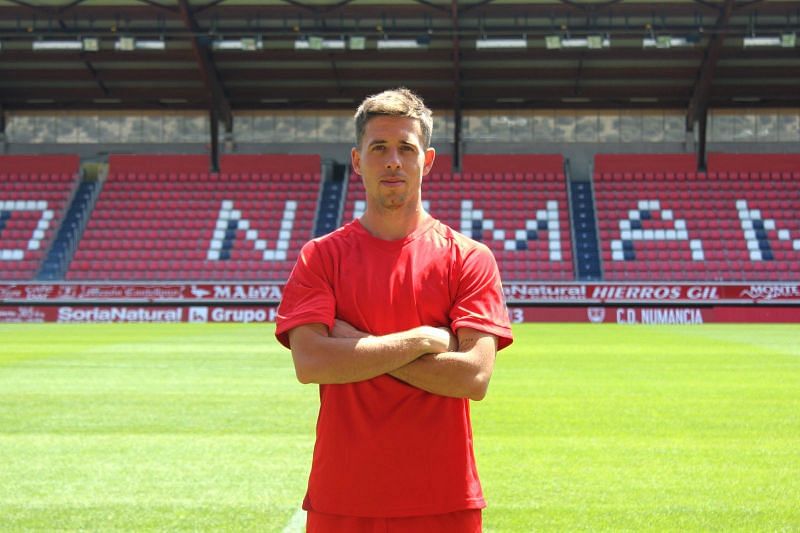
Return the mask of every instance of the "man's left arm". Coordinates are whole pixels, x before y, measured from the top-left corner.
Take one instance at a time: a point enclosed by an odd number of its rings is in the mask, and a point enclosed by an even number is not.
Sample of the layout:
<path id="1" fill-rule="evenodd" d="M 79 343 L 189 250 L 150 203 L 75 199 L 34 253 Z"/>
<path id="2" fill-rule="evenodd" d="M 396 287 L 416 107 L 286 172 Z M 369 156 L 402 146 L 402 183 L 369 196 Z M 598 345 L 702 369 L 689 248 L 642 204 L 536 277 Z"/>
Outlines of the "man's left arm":
<path id="1" fill-rule="evenodd" d="M 431 393 L 445 396 L 469 399 L 479 401 L 485 397 L 494 366 L 499 338 L 494 335 L 463 326 L 457 333 L 457 338 L 452 338 L 451 351 L 424 355 L 388 374 L 404 382 Z M 336 337 L 349 337 L 353 338 L 368 337 L 367 333 L 358 330 L 346 322 L 336 319 L 332 335 Z"/>
<path id="2" fill-rule="evenodd" d="M 427 354 L 389 374 L 394 377 L 411 385 L 431 393 L 450 397 L 467 398 L 478 402 L 485 397 L 494 366 L 498 341 L 496 336 L 466 327 L 457 330 L 458 346 L 457 351 L 434 354 Z"/>
<path id="3" fill-rule="evenodd" d="M 498 341 L 496 336 L 470 328 L 465 327 L 459 329 L 457 333 L 458 346 L 454 351 L 435 354 L 427 354 L 388 374 L 411 385 L 431 393 L 450 397 L 465 398 L 478 401 L 485 397 L 494 366 Z"/>
<path id="4" fill-rule="evenodd" d="M 498 341 L 496 336 L 470 328 L 464 327 L 457 331 L 458 345 L 456 351 L 425 355 L 389 374 L 394 377 L 411 385 L 431 393 L 450 397 L 467 398 L 478 402 L 485 397 L 494 366 Z"/>

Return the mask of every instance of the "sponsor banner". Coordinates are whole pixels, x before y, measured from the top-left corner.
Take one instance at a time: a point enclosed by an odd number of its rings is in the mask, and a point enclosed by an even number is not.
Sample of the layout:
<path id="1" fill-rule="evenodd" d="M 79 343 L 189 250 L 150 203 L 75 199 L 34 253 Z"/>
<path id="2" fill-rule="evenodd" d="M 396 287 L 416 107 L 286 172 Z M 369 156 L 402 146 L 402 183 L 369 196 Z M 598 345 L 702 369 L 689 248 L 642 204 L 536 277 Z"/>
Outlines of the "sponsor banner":
<path id="1" fill-rule="evenodd" d="M 277 311 L 277 307 L 255 307 L 227 306 L 223 307 L 217 306 L 193 306 L 188 308 L 188 322 L 197 323 L 260 323 L 275 322 Z"/>
<path id="2" fill-rule="evenodd" d="M 687 325 L 730 322 L 747 323 L 800 323 L 800 307 L 754 305 L 724 306 L 608 306 L 575 305 L 571 306 L 509 306 L 509 314 L 513 323 L 532 322 L 576 322 L 661 325 Z M 269 323 L 275 321 L 277 309 L 275 305 L 255 306 L 239 306 L 195 305 L 186 306 L 140 305 L 81 305 L 77 306 L 55 305 L 8 305 L 0 307 L 0 323 L 36 323 L 49 322 L 72 323 L 169 323 L 187 322 L 192 323 Z"/>
<path id="3" fill-rule="evenodd" d="M 48 318 L 47 308 L 42 308 L 30 306 L 13 306 L 9 307 L 0 307 L 0 323 L 37 323 L 54 321 Z M 51 318 L 55 313 L 50 313 Z"/>
<path id="4" fill-rule="evenodd" d="M 800 282 L 793 283 L 737 284 L 603 283 L 573 284 L 567 283 L 510 283 L 503 286 L 508 304 L 572 304 L 659 303 L 676 304 L 687 303 L 704 304 L 737 304 L 750 303 L 773 304 L 800 304 Z M 178 304 L 228 302 L 276 304 L 282 299 L 283 283 L 242 284 L 219 283 L 210 284 L 0 284 L 0 303 L 62 302 L 67 303 L 174 303 Z"/>
<path id="5" fill-rule="evenodd" d="M 12 305 L 0 307 L 0 323 L 33 323 L 37 322 L 80 323 L 167 323 L 187 322 L 196 323 L 261 323 L 274 322 L 277 311 L 275 306 L 129 306 L 122 305 L 31 306 Z"/>
<path id="6" fill-rule="evenodd" d="M 503 285 L 508 304 L 537 303 L 697 303 L 703 304 L 726 303 L 800 303 L 800 283 L 738 284 L 717 284 L 631 283 L 619 284 L 605 283 L 571 284 L 512 283 Z"/>
<path id="7" fill-rule="evenodd" d="M 705 323 L 800 323 L 800 307 L 778 306 L 710 306 L 706 307 L 680 306 L 643 306 L 639 307 L 611 306 L 579 306 L 509 307 L 510 317 L 513 323 L 531 322 L 552 322 L 603 323 L 657 325 L 697 325 Z"/>
<path id="8" fill-rule="evenodd" d="M 158 302 L 222 301 L 279 302 L 282 297 L 283 284 L 277 283 L 249 284 L 230 284 L 221 283 L 217 284 L 0 284 L 0 302 L 7 303 L 48 301 L 79 302 L 85 301 L 100 302 L 141 302 L 145 303 Z"/>
<path id="9" fill-rule="evenodd" d="M 54 308 L 57 310 L 56 322 L 63 323 L 127 323 L 131 322 L 140 323 L 174 323 L 184 321 L 184 308 L 174 307 L 116 306 L 62 306 Z"/>

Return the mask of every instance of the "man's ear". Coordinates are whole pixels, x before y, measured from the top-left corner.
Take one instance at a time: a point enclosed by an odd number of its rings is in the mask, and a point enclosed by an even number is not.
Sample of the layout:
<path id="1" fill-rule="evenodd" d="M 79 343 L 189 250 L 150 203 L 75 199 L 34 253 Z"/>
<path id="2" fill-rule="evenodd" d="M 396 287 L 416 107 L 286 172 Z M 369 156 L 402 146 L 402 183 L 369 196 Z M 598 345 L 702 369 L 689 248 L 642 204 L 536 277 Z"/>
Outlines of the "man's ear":
<path id="1" fill-rule="evenodd" d="M 436 153 L 434 148 L 431 147 L 425 150 L 425 160 L 423 170 L 423 176 L 427 175 L 431 171 L 435 158 Z"/>
<path id="2" fill-rule="evenodd" d="M 354 146 L 351 150 L 351 160 L 353 169 L 356 174 L 361 175 L 360 166 L 360 154 L 359 150 Z"/>

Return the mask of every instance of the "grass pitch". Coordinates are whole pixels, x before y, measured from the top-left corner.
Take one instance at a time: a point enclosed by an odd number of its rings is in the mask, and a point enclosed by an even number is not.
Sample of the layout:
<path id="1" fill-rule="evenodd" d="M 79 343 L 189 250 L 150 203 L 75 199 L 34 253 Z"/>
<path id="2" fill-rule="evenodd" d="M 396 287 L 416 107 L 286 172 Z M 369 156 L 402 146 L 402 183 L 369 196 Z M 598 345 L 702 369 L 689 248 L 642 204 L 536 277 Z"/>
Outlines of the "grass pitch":
<path id="1" fill-rule="evenodd" d="M 484 515 L 486 532 L 603 530 L 696 531 L 800 531 L 800 327 L 765 325 L 690 326 L 538 325 L 515 325 L 516 344 L 500 353 L 487 400 L 473 404 L 476 453 L 489 506 Z M 318 398 L 316 388 L 296 383 L 289 354 L 274 341 L 271 325 L 0 325 L 0 530 L 127 530 L 284 531 L 299 507 L 308 473 Z"/>

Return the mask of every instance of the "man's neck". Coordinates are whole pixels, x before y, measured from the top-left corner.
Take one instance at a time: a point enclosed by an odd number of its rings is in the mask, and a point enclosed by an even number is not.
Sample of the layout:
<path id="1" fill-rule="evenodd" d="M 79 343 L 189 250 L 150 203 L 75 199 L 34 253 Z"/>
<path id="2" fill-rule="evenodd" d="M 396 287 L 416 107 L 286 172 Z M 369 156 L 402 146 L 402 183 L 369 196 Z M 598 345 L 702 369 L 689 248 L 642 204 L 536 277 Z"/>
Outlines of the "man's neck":
<path id="1" fill-rule="evenodd" d="M 377 238 L 389 241 L 403 239 L 420 227 L 429 216 L 421 206 L 412 209 L 404 208 L 393 210 L 380 209 L 380 211 L 368 208 L 364 214 L 360 219 L 361 225 L 372 235 Z"/>

